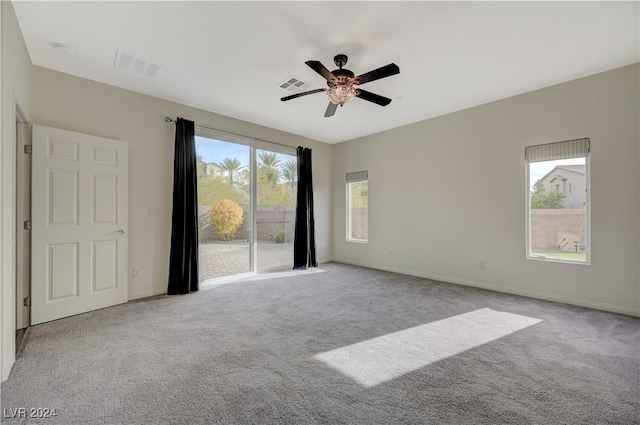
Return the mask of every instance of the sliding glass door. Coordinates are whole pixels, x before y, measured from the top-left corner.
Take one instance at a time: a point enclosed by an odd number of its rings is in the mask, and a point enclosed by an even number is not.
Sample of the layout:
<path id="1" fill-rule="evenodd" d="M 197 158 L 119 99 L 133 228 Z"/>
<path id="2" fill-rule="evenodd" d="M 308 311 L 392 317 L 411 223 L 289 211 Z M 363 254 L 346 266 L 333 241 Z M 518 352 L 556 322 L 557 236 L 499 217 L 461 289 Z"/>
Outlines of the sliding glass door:
<path id="1" fill-rule="evenodd" d="M 198 183 L 200 282 L 232 275 L 292 267 L 293 253 L 293 241 L 297 179 L 297 163 L 294 149 L 220 132 L 198 129 L 196 139 Z"/>
<path id="2" fill-rule="evenodd" d="M 197 136 L 196 141 L 197 160 L 199 247 L 200 281 L 208 279 L 243 273 L 251 271 L 250 262 L 251 241 L 250 211 L 250 182 L 248 176 L 250 164 L 250 147 Z"/>
<path id="3" fill-rule="evenodd" d="M 257 270 L 262 271 L 292 266 L 293 246 L 297 182 L 297 160 L 295 155 L 280 154 L 272 151 L 259 149 L 257 153 L 257 188 L 256 223 L 257 245 Z"/>

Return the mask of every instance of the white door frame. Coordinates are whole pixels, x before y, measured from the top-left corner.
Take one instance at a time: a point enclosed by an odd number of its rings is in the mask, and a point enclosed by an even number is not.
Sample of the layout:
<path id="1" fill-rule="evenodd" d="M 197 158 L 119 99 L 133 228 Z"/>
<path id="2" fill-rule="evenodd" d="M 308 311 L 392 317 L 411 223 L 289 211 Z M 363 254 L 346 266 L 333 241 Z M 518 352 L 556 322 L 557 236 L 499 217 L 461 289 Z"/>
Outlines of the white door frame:
<path id="1" fill-rule="evenodd" d="M 16 126 L 15 130 L 16 142 L 16 247 L 16 298 L 15 302 L 16 308 L 16 331 L 30 326 L 29 315 L 29 307 L 24 305 L 24 299 L 30 296 L 30 232 L 23 227 L 24 221 L 30 220 L 31 172 L 31 155 L 24 152 L 24 146 L 30 145 L 31 138 L 30 127 L 24 115 L 17 105 L 16 110 Z"/>
<path id="2" fill-rule="evenodd" d="M 29 118 L 24 112 L 15 96 L 14 88 L 10 87 L 9 92 L 2 95 L 0 105 L 4 104 L 5 98 L 11 99 L 9 103 L 10 111 L 3 110 L 0 119 L 4 124 L 1 129 L 0 136 L 0 195 L 0 323 L 0 367 L 3 381 L 7 380 L 15 362 L 16 343 L 16 258 L 15 253 L 16 245 L 15 241 L 16 229 L 16 165 L 16 121 L 21 120 L 28 122 Z"/>

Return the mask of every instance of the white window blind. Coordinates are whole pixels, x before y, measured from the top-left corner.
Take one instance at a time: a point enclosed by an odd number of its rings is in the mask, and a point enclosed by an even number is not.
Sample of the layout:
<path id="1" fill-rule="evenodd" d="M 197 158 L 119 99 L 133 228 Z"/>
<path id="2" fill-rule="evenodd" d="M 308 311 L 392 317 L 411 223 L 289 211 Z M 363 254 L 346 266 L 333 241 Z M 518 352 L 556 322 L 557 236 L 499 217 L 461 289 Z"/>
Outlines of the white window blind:
<path id="1" fill-rule="evenodd" d="M 346 173 L 346 182 L 349 183 L 353 182 L 364 181 L 368 179 L 368 171 L 358 171 L 360 172 L 356 172 Z"/>
<path id="2" fill-rule="evenodd" d="M 525 148 L 525 159 L 527 163 L 582 157 L 588 157 L 590 150 L 590 138 L 584 138 L 582 139 L 578 139 L 560 142 L 539 145 L 531 146 Z"/>

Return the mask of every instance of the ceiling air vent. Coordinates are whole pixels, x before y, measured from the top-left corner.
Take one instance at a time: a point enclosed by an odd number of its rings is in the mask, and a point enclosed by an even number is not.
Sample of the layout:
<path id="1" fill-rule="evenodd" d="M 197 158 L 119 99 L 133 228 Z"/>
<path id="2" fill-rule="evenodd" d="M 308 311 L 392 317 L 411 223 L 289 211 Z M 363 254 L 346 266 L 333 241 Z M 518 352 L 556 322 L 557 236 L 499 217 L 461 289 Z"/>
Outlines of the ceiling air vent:
<path id="1" fill-rule="evenodd" d="M 292 76 L 278 85 L 281 88 L 285 90 L 290 93 L 297 93 L 305 91 L 311 89 L 312 85 L 297 78 Z"/>
<path id="2" fill-rule="evenodd" d="M 149 77 L 155 77 L 159 72 L 162 65 L 146 60 L 118 49 L 114 65 L 117 69 L 118 68 Z"/>

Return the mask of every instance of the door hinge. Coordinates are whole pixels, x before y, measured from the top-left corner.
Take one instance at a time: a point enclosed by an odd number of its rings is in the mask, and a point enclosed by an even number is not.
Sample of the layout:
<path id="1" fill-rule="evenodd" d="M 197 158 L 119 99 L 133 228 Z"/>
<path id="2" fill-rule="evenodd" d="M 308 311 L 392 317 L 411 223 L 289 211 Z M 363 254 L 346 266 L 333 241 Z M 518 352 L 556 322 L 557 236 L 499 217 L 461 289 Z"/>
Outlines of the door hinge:
<path id="1" fill-rule="evenodd" d="M 25 221 L 24 220 L 23 226 L 24 230 L 28 230 L 28 231 L 32 230 L 32 222 L 29 220 Z"/>
<path id="2" fill-rule="evenodd" d="M 32 145 L 24 145 L 24 153 L 27 154 L 32 154 Z"/>
<path id="3" fill-rule="evenodd" d="M 29 297 L 25 297 L 23 300 L 23 305 L 27 307 L 31 307 L 31 298 Z"/>

